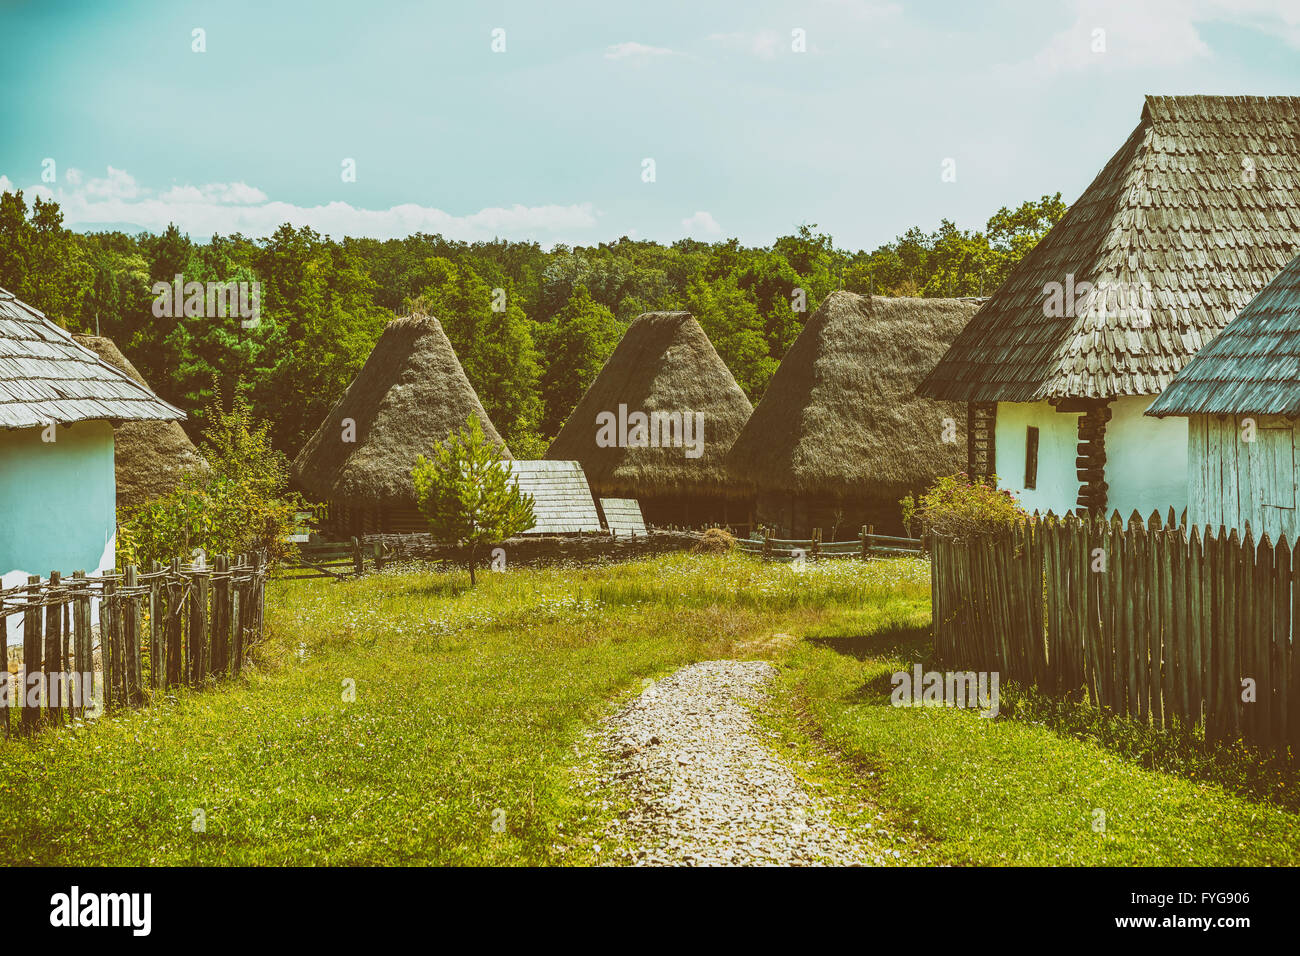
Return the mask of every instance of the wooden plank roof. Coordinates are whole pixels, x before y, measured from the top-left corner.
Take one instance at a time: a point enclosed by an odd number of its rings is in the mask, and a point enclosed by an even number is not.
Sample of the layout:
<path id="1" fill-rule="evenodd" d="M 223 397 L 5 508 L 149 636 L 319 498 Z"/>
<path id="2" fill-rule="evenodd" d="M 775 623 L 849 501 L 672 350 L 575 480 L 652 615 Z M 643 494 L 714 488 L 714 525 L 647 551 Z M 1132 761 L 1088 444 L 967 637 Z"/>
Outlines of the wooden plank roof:
<path id="1" fill-rule="evenodd" d="M 628 536 L 637 535 L 644 535 L 648 533 L 638 501 L 633 498 L 600 498 L 600 507 L 604 514 L 608 529 L 616 535 Z"/>
<path id="2" fill-rule="evenodd" d="M 185 414 L 99 357 L 94 352 L 76 343 L 70 334 L 46 318 L 44 314 L 0 288 L 0 427 L 15 429 L 92 420 L 131 421 L 185 419 Z"/>
<path id="3" fill-rule="evenodd" d="M 1138 127 L 1061 220 L 1018 265 L 973 318 L 917 392 L 947 400 L 1024 402 L 1058 398 L 1108 398 L 1159 393 L 1194 353 L 1211 339 L 1300 251 L 1300 97 L 1147 96 Z M 1095 286 L 1079 307 L 1048 315 L 1045 285 L 1067 281 Z"/>
<path id="4" fill-rule="evenodd" d="M 513 460 L 508 462 L 522 492 L 533 496 L 536 524 L 526 534 L 569 534 L 602 530 L 594 499 L 581 465 L 578 461 L 527 460 Z"/>
<path id="5" fill-rule="evenodd" d="M 1213 414 L 1275 414 L 1300 418 L 1300 255 L 1270 282 L 1215 339 L 1194 356 L 1147 411 L 1154 416 Z"/>

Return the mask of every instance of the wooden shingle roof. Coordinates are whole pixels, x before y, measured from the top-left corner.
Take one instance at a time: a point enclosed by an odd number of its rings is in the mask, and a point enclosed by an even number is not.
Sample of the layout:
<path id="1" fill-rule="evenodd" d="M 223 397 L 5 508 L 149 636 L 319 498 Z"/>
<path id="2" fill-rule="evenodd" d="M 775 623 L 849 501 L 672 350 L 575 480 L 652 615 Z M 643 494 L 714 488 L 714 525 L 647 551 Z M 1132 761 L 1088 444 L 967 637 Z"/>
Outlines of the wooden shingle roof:
<path id="1" fill-rule="evenodd" d="M 974 317 L 917 391 L 947 400 L 1024 402 L 1060 398 L 1108 398 L 1159 393 L 1194 353 L 1211 339 L 1300 251 L 1300 97 L 1148 96 L 1137 128 L 1065 216 L 1019 264 Z M 1048 315 L 1046 285 L 1066 283 L 1094 285 L 1079 306 Z"/>
<path id="2" fill-rule="evenodd" d="M 152 392 L 74 341 L 70 334 L 4 289 L 0 289 L 0 427 L 13 429 L 96 420 L 127 421 L 160 420 L 184 420 L 185 413 L 161 400 Z"/>
<path id="3" fill-rule="evenodd" d="M 601 526 L 594 498 L 580 463 L 576 461 L 514 460 L 505 463 L 517 481 L 520 491 L 533 497 L 535 524 L 526 534 L 567 534 L 601 531 Z"/>
<path id="4" fill-rule="evenodd" d="M 1147 411 L 1154 416 L 1212 414 L 1276 414 L 1300 418 L 1300 255 L 1262 290 L 1219 336 L 1194 356 Z"/>
<path id="5" fill-rule="evenodd" d="M 624 536 L 647 535 L 647 530 L 638 500 L 633 498 L 601 498 L 600 507 L 604 514 L 608 529 L 615 535 Z"/>

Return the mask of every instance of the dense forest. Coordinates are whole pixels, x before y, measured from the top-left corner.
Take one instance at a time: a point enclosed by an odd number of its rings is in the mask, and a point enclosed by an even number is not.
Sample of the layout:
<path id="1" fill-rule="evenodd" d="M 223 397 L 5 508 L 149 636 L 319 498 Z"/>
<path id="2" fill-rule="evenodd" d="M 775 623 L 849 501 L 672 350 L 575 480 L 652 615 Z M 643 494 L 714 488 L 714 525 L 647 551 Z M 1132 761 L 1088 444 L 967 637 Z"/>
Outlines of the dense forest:
<path id="1" fill-rule="evenodd" d="M 422 233 L 398 240 L 347 238 L 340 241 L 285 224 L 266 240 L 233 235 L 196 242 L 171 225 L 163 234 L 80 233 L 66 229 L 58 204 L 37 198 L 29 208 L 21 192 L 0 194 L 0 284 L 68 329 L 110 335 L 160 395 L 193 414 L 187 428 L 197 433 L 203 410 L 217 391 L 227 397 L 243 389 L 258 416 L 270 422 L 275 445 L 293 457 L 357 373 L 389 318 L 423 308 L 439 318 L 492 420 L 518 456 L 539 458 L 632 319 L 648 309 L 687 309 L 697 317 L 743 388 L 756 403 L 808 314 L 835 288 L 903 297 L 990 294 L 1014 265 L 1066 211 L 1059 193 L 994 213 L 983 232 L 966 232 L 945 219 L 933 233 L 916 228 L 870 252 L 841 250 L 812 224 L 763 248 L 683 239 L 669 246 L 626 238 L 592 247 L 542 247 L 534 242 L 460 242 Z M 187 281 L 261 282 L 260 323 L 246 330 L 236 318 L 155 317 L 152 286 L 181 276 Z"/>

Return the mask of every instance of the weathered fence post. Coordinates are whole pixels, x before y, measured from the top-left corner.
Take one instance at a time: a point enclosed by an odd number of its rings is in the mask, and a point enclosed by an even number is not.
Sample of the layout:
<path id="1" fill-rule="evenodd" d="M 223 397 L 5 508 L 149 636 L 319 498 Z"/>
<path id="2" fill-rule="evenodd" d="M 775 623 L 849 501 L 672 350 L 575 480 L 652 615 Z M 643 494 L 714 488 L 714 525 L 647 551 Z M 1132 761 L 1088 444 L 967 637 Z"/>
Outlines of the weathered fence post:
<path id="1" fill-rule="evenodd" d="M 59 684 L 59 675 L 61 671 L 62 631 L 62 620 L 61 607 L 55 597 L 62 577 L 58 571 L 51 571 L 46 599 L 43 678 L 46 720 L 50 723 L 58 723 L 62 715 L 62 702 Z"/>
<path id="2" fill-rule="evenodd" d="M 229 578 L 230 560 L 228 556 L 220 555 L 215 560 L 212 588 L 212 611 L 211 670 L 214 676 L 223 676 L 226 672 L 228 657 L 229 605 Z"/>
<path id="3" fill-rule="evenodd" d="M 173 559 L 169 567 L 166 588 L 167 599 L 165 684 L 168 688 L 182 682 L 185 670 L 183 663 L 183 626 L 185 602 L 185 589 L 184 580 L 181 574 L 179 559 Z"/>
<path id="4" fill-rule="evenodd" d="M 383 548 L 383 542 L 378 540 L 373 545 L 373 554 L 375 565 L 377 571 L 382 570 L 384 561 Z"/>
<path id="5" fill-rule="evenodd" d="M 190 616 L 189 628 L 190 681 L 192 685 L 199 686 L 204 682 L 208 674 L 209 654 L 207 637 L 208 621 L 208 578 L 205 565 L 195 565 L 191 587 L 189 609 Z"/>
<path id="6" fill-rule="evenodd" d="M 73 638 L 73 655 L 75 662 L 76 705 L 78 714 L 84 718 L 88 706 L 94 697 L 94 678 L 93 643 L 90 620 L 90 595 L 84 569 L 73 572 L 74 582 L 72 616 Z"/>
<path id="7" fill-rule="evenodd" d="M 232 580 L 232 605 L 231 610 L 232 626 L 231 665 L 232 674 L 237 676 L 241 672 L 244 649 L 244 638 L 245 618 L 247 602 L 246 597 L 246 590 L 243 577 L 247 570 L 247 554 L 239 554 L 236 559 Z"/>
<path id="8" fill-rule="evenodd" d="M 39 717 L 39 706 L 32 706 L 30 694 L 33 686 L 39 688 L 41 681 L 41 653 L 40 578 L 32 574 L 28 577 L 27 600 L 28 607 L 24 612 L 23 659 L 24 663 L 22 684 L 18 690 L 22 704 L 21 727 L 26 734 L 34 730 Z"/>
<path id="9" fill-rule="evenodd" d="M 817 528 L 813 530 L 813 535 L 810 544 L 810 558 L 815 561 L 819 558 L 821 550 L 821 541 L 822 529 Z"/>
<path id="10" fill-rule="evenodd" d="M 160 687 L 163 664 L 162 648 L 164 643 L 163 599 L 162 595 L 161 564 L 156 560 L 151 560 L 149 567 L 149 583 L 150 655 L 150 675 L 149 686 L 154 692 Z"/>
<path id="11" fill-rule="evenodd" d="M 265 553 L 258 551 L 253 558 L 253 608 L 255 623 L 255 642 L 260 643 L 263 637 L 265 572 L 267 557 Z"/>
<path id="12" fill-rule="evenodd" d="M 868 535 L 868 525 L 863 525 L 860 530 L 860 556 L 862 560 L 866 560 L 869 554 Z"/>
<path id="13" fill-rule="evenodd" d="M 10 711 L 17 703 L 14 686 L 8 665 L 8 626 L 7 617 L 4 612 L 4 595 L 0 592 L 0 650 L 4 651 L 3 668 L 0 672 L 0 693 L 3 693 L 5 704 L 0 710 L 0 718 L 3 722 L 3 731 L 5 738 L 9 738 L 11 734 Z"/>
<path id="14" fill-rule="evenodd" d="M 139 593 L 139 575 L 137 566 L 129 565 L 125 570 L 124 580 L 126 609 L 123 617 L 124 629 L 126 699 L 130 707 L 140 707 L 143 702 L 141 623 L 141 597 Z"/>
<path id="15" fill-rule="evenodd" d="M 118 686 L 116 676 L 118 651 L 114 636 L 114 617 L 116 609 L 116 582 L 111 578 L 112 570 L 101 573 L 102 587 L 99 615 L 100 623 L 100 645 L 103 692 L 103 707 L 106 713 L 117 705 Z"/>
<path id="16" fill-rule="evenodd" d="M 351 540 L 352 545 L 355 570 L 356 576 L 361 576 L 364 572 L 364 563 L 362 549 L 358 538 L 354 536 Z"/>

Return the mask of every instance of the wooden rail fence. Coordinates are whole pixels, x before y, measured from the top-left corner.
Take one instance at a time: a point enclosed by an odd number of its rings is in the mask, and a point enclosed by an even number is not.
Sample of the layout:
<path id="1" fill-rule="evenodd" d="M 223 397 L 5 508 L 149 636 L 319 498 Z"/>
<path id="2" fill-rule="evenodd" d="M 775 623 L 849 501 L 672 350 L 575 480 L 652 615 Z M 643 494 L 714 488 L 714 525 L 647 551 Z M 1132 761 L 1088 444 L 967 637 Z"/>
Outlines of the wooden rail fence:
<path id="1" fill-rule="evenodd" d="M 873 534 L 872 526 L 864 526 L 857 539 L 834 542 L 822 542 L 820 529 L 815 529 L 811 539 L 779 539 L 764 533 L 757 537 L 736 539 L 738 548 L 747 553 L 761 556 L 764 560 L 793 561 L 801 555 L 807 560 L 815 560 L 858 557 L 864 559 L 869 557 L 921 552 L 923 543 L 920 539 Z"/>
<path id="2" fill-rule="evenodd" d="M 79 570 L 68 579 L 53 571 L 47 580 L 31 575 L 27 584 L 0 590 L 0 633 L 7 640 L 9 617 L 22 617 L 22 659 L 18 679 L 6 669 L 0 723 L 6 736 L 19 731 L 28 733 L 45 724 L 146 703 L 146 692 L 179 685 L 201 686 L 217 678 L 240 672 L 248 648 L 262 638 L 266 560 L 260 553 L 235 556 L 218 556 L 213 564 L 152 563 L 147 572 L 130 565 L 123 571 L 90 576 Z M 91 625 L 96 607 L 100 623 Z M 11 722 L 11 709 L 19 712 Z"/>
<path id="3" fill-rule="evenodd" d="M 1053 516 L 1017 523 L 1000 532 L 962 540 L 930 538 L 935 649 L 941 660 L 952 666 L 989 671 L 1063 695 L 1087 698 L 1096 706 L 1161 727 L 1202 725 L 1209 740 L 1242 739 L 1266 749 L 1300 748 L 1300 659 L 1293 630 L 1300 630 L 1300 548 L 1231 531 L 1181 527 L 1171 512 L 1166 525 L 1155 514 L 1145 525 L 1135 513 L 1125 528 L 1116 514 L 1110 521 Z"/>

